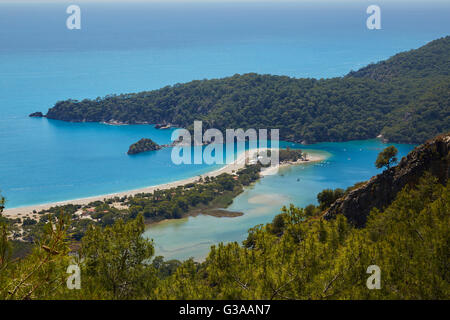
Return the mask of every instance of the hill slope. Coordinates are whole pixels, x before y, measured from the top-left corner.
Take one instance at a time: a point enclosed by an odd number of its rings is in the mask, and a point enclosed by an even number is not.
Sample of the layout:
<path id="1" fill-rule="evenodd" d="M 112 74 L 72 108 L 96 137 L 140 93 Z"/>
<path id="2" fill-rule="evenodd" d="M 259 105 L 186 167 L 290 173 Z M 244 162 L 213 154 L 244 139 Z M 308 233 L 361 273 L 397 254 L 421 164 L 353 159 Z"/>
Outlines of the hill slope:
<path id="1" fill-rule="evenodd" d="M 376 208 L 381 210 L 389 206 L 403 188 L 408 185 L 415 185 L 425 172 L 430 172 L 443 184 L 447 183 L 450 172 L 450 132 L 431 140 L 416 148 L 403 158 L 397 166 L 391 168 L 372 178 L 366 183 L 354 189 L 342 198 L 333 203 L 323 216 L 327 219 L 335 218 L 339 214 L 343 214 L 350 222 L 359 227 L 365 225 L 367 217 L 372 209 Z"/>
<path id="2" fill-rule="evenodd" d="M 410 153 L 399 166 L 376 177 L 355 192 L 366 199 L 369 212 L 365 226 L 355 227 L 353 216 L 336 214 L 333 219 L 323 219 L 307 208 L 284 207 L 281 214 L 275 217 L 272 223 L 257 226 L 249 230 L 249 236 L 242 247 L 237 242 L 213 246 L 205 262 L 198 266 L 189 261 L 184 262 L 172 276 L 168 278 L 160 292 L 163 299 L 331 299 L 448 299 L 450 295 L 448 264 L 450 225 L 450 184 L 448 180 L 450 134 L 428 142 Z M 367 290 L 368 267 L 374 265 L 381 269 L 381 284 L 379 290 Z M 390 203 L 385 202 L 380 211 L 371 198 L 379 199 L 388 198 Z"/>
<path id="3" fill-rule="evenodd" d="M 371 64 L 355 72 L 350 72 L 347 77 L 366 78 L 382 81 L 386 81 L 401 77 L 420 78 L 442 76 L 450 76 L 450 61 L 449 57 L 450 47 L 450 36 L 435 40 L 418 49 L 400 53 L 385 61 L 382 61 L 375 64 Z"/>

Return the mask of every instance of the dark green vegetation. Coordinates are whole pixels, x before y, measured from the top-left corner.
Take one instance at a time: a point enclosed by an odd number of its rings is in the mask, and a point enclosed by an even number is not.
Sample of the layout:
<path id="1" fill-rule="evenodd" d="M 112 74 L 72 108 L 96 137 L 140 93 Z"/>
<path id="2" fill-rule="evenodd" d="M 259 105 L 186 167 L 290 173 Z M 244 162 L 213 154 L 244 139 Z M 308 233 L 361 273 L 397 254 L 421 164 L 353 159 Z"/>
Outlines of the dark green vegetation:
<path id="1" fill-rule="evenodd" d="M 131 155 L 145 152 L 149 151 L 153 151 L 161 149 L 162 147 L 150 139 L 146 138 L 144 138 L 130 146 L 128 151 L 127 154 Z"/>
<path id="2" fill-rule="evenodd" d="M 292 149 L 288 147 L 285 149 L 280 149 L 279 152 L 279 161 L 280 163 L 287 162 L 296 162 L 300 160 L 304 160 L 305 158 L 305 154 L 299 149 Z M 270 151 L 269 149 L 268 156 L 270 156 Z"/>
<path id="3" fill-rule="evenodd" d="M 398 152 L 397 148 L 394 146 L 390 146 L 386 148 L 378 155 L 378 156 L 376 160 L 375 165 L 377 168 L 387 167 L 385 168 L 390 169 L 391 165 L 395 164 L 398 160 L 396 156 L 397 156 Z"/>
<path id="4" fill-rule="evenodd" d="M 372 209 L 364 227 L 356 228 L 342 213 L 329 220 L 323 219 L 322 213 L 329 205 L 330 197 L 342 196 L 342 190 L 334 191 L 329 190 L 318 195 L 320 206 L 311 205 L 305 208 L 284 207 L 271 223 L 252 228 L 243 246 L 235 243 L 214 245 L 203 264 L 192 261 L 165 261 L 160 257 L 152 258 L 154 251 L 152 242 L 141 237 L 144 227 L 144 219 L 141 214 L 125 223 L 120 219 L 106 229 L 96 225 L 90 225 L 78 251 L 78 258 L 69 258 L 70 219 L 62 214 L 55 223 L 46 225 L 31 254 L 18 261 L 12 261 L 7 254 L 10 244 L 6 237 L 8 230 L 4 223 L 0 229 L 0 299 L 235 299 L 450 299 L 449 251 L 450 235 L 450 183 L 446 172 L 422 172 L 416 183 L 407 185 L 395 194 L 395 199 L 382 210 Z M 66 267 L 77 262 L 81 269 L 82 286 L 80 290 L 67 290 L 66 285 Z M 369 290 L 366 285 L 368 277 L 367 268 L 375 264 L 381 269 L 381 290 Z M 345 191 L 343 197 L 352 193 L 360 184 Z M 393 174 L 394 166 L 383 174 Z M 444 182 L 438 177 L 447 177 Z"/>
<path id="5" fill-rule="evenodd" d="M 330 207 L 332 203 L 333 203 L 344 195 L 344 190 L 339 188 L 334 190 L 330 189 L 326 189 L 321 192 L 317 195 L 317 199 L 319 203 L 320 210 L 324 210 Z"/>
<path id="6" fill-rule="evenodd" d="M 450 80 L 447 78 L 428 89 L 425 93 L 407 105 L 394 111 L 388 122 L 388 124 L 383 130 L 384 137 L 392 141 L 411 143 L 422 142 L 436 135 L 450 131 Z"/>
<path id="7" fill-rule="evenodd" d="M 275 218 L 272 224 L 256 227 L 251 232 L 244 248 L 235 243 L 213 247 L 207 259 L 196 273 L 188 264 L 179 268 L 173 277 L 165 281 L 167 298 L 272 299 L 448 299 L 450 295 L 448 260 L 450 185 L 440 185 L 431 175 L 426 175 L 415 188 L 406 187 L 389 207 L 382 211 L 373 210 L 365 228 L 359 229 L 348 223 L 342 214 L 333 220 L 327 221 L 307 214 L 305 210 L 293 207 L 282 209 L 281 215 Z M 367 290 L 367 267 L 374 264 L 381 268 L 381 290 Z M 196 289 L 191 291 L 174 289 L 173 282 L 183 281 L 184 287 Z M 192 270 L 193 275 L 186 277 L 187 270 Z"/>
<path id="8" fill-rule="evenodd" d="M 285 148 L 287 149 L 279 149 L 278 158 L 279 156 L 279 162 L 280 164 L 287 163 L 294 163 L 301 160 L 306 161 L 308 155 L 301 150 L 299 149 L 292 149 L 289 147 Z M 261 154 L 260 157 L 271 157 L 271 150 L 267 150 L 266 154 Z M 268 160 L 264 162 L 271 161 L 269 160 Z"/>
<path id="9" fill-rule="evenodd" d="M 281 140 L 311 143 L 323 141 L 341 141 L 374 138 L 381 134 L 389 141 L 419 143 L 436 135 L 450 130 L 450 36 L 434 41 L 418 49 L 399 54 L 386 61 L 374 64 L 341 78 L 325 79 L 295 79 L 290 77 L 252 74 L 237 75 L 222 79 L 197 81 L 165 87 L 159 90 L 133 94 L 113 95 L 93 100 L 70 100 L 57 102 L 47 113 L 47 118 L 71 121 L 86 121 L 136 123 L 169 123 L 182 127 L 190 128 L 195 120 L 203 120 L 204 129 L 212 127 L 222 130 L 228 128 L 279 128 Z"/>

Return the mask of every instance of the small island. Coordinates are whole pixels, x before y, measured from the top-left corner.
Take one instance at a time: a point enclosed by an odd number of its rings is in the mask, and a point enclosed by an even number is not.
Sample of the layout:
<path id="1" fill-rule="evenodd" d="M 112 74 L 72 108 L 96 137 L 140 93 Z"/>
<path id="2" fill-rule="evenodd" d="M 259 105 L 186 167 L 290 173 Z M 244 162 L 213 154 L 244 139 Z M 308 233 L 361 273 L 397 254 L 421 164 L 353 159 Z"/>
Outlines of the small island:
<path id="1" fill-rule="evenodd" d="M 31 117 L 45 117 L 45 115 L 41 112 L 35 112 L 33 113 L 32 113 L 28 116 Z"/>
<path id="2" fill-rule="evenodd" d="M 127 153 L 128 155 L 132 155 L 150 151 L 160 150 L 162 147 L 150 139 L 146 138 L 144 138 L 131 145 Z"/>

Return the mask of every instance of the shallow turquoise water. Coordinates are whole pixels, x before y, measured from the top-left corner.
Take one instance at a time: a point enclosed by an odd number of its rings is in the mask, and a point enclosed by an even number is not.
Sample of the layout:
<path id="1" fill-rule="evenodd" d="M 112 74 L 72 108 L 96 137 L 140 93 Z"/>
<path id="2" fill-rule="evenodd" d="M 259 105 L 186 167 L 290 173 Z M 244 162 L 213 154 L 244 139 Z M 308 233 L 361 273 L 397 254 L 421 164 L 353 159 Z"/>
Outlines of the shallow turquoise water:
<path id="1" fill-rule="evenodd" d="M 229 210 L 244 212 L 243 216 L 231 218 L 219 218 L 201 215 L 174 221 L 166 221 L 149 227 L 145 233 L 148 238 L 154 239 L 157 255 L 162 255 L 167 258 L 184 259 L 191 257 L 201 260 L 207 255 L 211 246 L 220 242 L 241 241 L 245 239 L 248 229 L 259 224 L 270 222 L 283 205 L 293 204 L 297 206 L 304 206 L 317 203 L 316 194 L 326 188 L 346 188 L 358 182 L 366 180 L 381 171 L 375 168 L 374 163 L 377 155 L 386 145 L 377 140 L 368 140 L 339 143 L 322 143 L 303 147 L 295 144 L 283 143 L 282 145 L 324 155 L 328 158 L 321 162 L 292 166 L 280 169 L 277 175 L 266 176 L 247 189 L 235 199 Z M 395 144 L 399 151 L 399 158 L 406 155 L 415 146 L 402 144 Z"/>

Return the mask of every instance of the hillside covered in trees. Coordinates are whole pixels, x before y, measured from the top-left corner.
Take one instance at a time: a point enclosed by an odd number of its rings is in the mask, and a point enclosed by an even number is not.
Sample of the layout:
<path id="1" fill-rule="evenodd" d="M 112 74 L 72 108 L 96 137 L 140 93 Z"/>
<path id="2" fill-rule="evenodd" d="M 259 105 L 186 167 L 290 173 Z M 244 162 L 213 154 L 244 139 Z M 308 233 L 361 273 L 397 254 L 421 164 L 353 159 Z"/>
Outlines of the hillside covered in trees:
<path id="1" fill-rule="evenodd" d="M 448 50 L 448 44 L 450 37 L 445 38 L 433 41 L 420 48 L 397 54 L 387 60 L 366 66 L 355 72 L 350 72 L 347 77 L 366 78 L 383 81 L 388 81 L 393 79 L 402 77 L 417 78 L 421 78 L 443 76 L 450 76 L 450 62 Z"/>
<path id="2" fill-rule="evenodd" d="M 299 79 L 281 76 L 251 74 L 237 75 L 228 78 L 196 81 L 166 87 L 153 91 L 108 96 L 92 100 L 86 99 L 81 101 L 73 100 L 60 101 L 47 111 L 47 118 L 78 122 L 86 121 L 137 124 L 142 123 L 170 123 L 179 127 L 191 128 L 194 120 L 203 120 L 205 129 L 212 127 L 222 130 L 228 128 L 279 128 L 281 139 L 296 142 L 311 143 L 325 141 L 341 141 L 374 138 L 381 134 L 389 141 L 412 143 L 421 143 L 436 135 L 450 130 L 450 35 L 432 42 L 418 49 L 398 54 L 388 60 L 367 66 L 344 77 L 329 79 Z"/>
<path id="3" fill-rule="evenodd" d="M 431 143 L 415 150 L 419 158 L 433 163 L 429 171 L 418 171 L 417 179 L 405 185 L 389 205 L 382 209 L 373 208 L 368 215 L 366 225 L 357 227 L 341 213 L 329 220 L 323 218 L 323 212 L 332 206 L 332 201 L 351 193 L 354 187 L 343 190 L 326 190 L 318 195 L 319 206 L 310 205 L 305 208 L 283 207 L 272 223 L 256 226 L 249 230 L 247 239 L 241 244 L 235 243 L 214 245 L 204 262 L 184 261 L 165 261 L 160 257 L 154 258 L 154 243 L 141 236 L 144 230 L 144 219 L 142 215 L 127 221 L 120 219 L 108 226 L 90 225 L 78 248 L 71 248 L 70 235 L 70 216 L 62 213 L 44 225 L 31 253 L 22 259 L 10 259 L 11 244 L 8 238 L 9 225 L 0 220 L 0 299 L 275 299 L 450 299 L 449 257 L 450 229 L 450 184 L 448 180 L 448 153 L 439 159 L 429 158 L 425 153 L 422 158 L 419 153 L 435 151 Z M 75 263 L 81 268 L 82 284 L 79 290 L 68 290 L 66 286 L 67 266 Z M 366 287 L 368 266 L 377 265 L 382 273 L 380 290 L 370 290 Z M 367 197 L 382 190 L 366 190 Z M 450 135 L 439 138 L 448 143 Z M 0 214 L 3 203 L 0 198 Z"/>
<path id="4" fill-rule="evenodd" d="M 341 198 L 333 203 L 324 215 L 325 219 L 331 219 L 340 214 L 344 215 L 351 223 L 357 226 L 362 226 L 366 223 L 367 217 L 372 209 L 376 208 L 381 210 L 391 204 L 397 194 L 407 185 L 415 185 L 422 176 L 427 172 L 431 172 L 441 183 L 445 183 L 448 179 L 450 175 L 450 132 L 439 136 L 414 149 L 405 157 L 403 157 L 398 165 L 390 168 L 388 162 L 383 163 L 388 169 L 364 183 L 361 183 Z M 395 153 L 386 156 L 396 162 L 396 150 L 394 146 Z M 381 154 L 392 147 L 387 147 Z"/>

